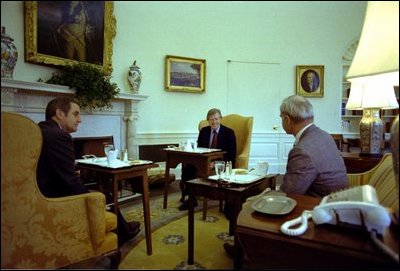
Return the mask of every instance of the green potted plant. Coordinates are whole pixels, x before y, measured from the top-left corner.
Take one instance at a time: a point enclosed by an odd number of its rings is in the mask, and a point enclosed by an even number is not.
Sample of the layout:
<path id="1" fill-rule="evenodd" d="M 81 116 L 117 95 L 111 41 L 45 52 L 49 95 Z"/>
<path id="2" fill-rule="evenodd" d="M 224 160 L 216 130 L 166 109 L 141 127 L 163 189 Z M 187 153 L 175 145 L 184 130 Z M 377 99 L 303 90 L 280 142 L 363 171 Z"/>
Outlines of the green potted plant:
<path id="1" fill-rule="evenodd" d="M 52 74 L 52 77 L 46 81 L 48 83 L 68 86 L 76 89 L 76 98 L 79 103 L 81 108 L 90 111 L 92 111 L 97 108 L 101 110 L 105 108 L 112 108 L 111 100 L 120 92 L 115 82 L 111 84 L 110 80 L 111 76 L 107 75 L 104 71 L 92 65 L 84 63 L 78 62 L 77 63 L 66 65 L 61 68 L 60 72 Z"/>

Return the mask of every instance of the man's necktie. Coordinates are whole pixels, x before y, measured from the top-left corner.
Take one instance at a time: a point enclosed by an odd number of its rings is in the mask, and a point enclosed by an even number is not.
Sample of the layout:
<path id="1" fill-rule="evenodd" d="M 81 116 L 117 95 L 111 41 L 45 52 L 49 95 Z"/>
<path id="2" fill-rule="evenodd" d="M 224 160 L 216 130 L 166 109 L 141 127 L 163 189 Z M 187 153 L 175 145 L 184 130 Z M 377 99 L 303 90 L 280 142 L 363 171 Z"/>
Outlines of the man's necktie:
<path id="1" fill-rule="evenodd" d="M 216 130 L 213 130 L 213 136 L 211 146 L 211 148 L 217 148 L 217 138 L 218 134 Z"/>

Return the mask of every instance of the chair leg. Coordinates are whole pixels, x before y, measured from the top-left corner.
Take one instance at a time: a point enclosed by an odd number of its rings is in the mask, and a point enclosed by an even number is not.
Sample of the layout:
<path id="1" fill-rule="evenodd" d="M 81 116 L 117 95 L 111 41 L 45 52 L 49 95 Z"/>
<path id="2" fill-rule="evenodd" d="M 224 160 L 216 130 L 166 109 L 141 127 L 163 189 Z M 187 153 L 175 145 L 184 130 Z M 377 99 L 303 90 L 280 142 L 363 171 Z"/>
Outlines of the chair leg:
<path id="1" fill-rule="evenodd" d="M 119 269 L 119 265 L 121 260 L 121 254 L 120 249 L 117 249 L 110 252 L 104 254 L 104 256 L 108 257 L 110 260 L 110 269 Z"/>
<path id="2" fill-rule="evenodd" d="M 203 200 L 203 221 L 205 221 L 207 216 L 208 200 L 208 199 L 204 197 Z"/>

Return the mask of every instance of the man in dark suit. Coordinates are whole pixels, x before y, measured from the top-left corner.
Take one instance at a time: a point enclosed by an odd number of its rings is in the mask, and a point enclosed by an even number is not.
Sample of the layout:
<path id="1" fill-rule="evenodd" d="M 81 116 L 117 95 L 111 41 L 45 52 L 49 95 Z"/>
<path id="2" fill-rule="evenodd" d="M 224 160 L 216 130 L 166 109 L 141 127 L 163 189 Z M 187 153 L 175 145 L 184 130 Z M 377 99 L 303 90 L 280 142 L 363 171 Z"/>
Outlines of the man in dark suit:
<path id="1" fill-rule="evenodd" d="M 75 154 L 73 141 L 70 133 L 76 132 L 79 124 L 81 122 L 79 105 L 72 99 L 68 97 L 57 97 L 48 103 L 45 115 L 46 120 L 38 124 L 41 129 L 43 137 L 43 143 L 37 169 L 37 178 L 38 186 L 42 194 L 46 197 L 53 198 L 81 194 L 89 192 L 79 176 L 75 169 Z M 127 223 L 118 211 L 118 235 L 120 244 L 134 237 L 140 230 L 140 222 L 134 222 Z"/>
<path id="2" fill-rule="evenodd" d="M 207 117 L 207 121 L 209 122 L 209 126 L 204 127 L 200 130 L 197 142 L 198 142 L 198 147 L 211 148 L 215 148 L 220 149 L 227 152 L 224 156 L 224 161 L 231 161 L 234 168 L 236 157 L 236 137 L 232 129 L 221 124 L 222 115 L 220 109 L 215 108 L 208 110 Z M 188 206 L 187 200 L 185 200 L 186 192 L 185 182 L 192 179 L 196 178 L 196 169 L 190 164 L 182 164 L 182 173 L 180 185 L 182 192 L 182 196 L 180 201 L 183 203 L 179 208 L 179 210 L 187 210 Z M 213 164 L 209 166 L 213 168 Z M 213 137 L 216 136 L 216 139 Z"/>
<path id="3" fill-rule="evenodd" d="M 322 197 L 336 191 L 343 189 L 348 188 L 348 184 L 345 165 L 342 157 L 331 135 L 313 124 L 314 117 L 313 108 L 310 102 L 302 96 L 294 95 L 283 100 L 280 109 L 283 127 L 286 132 L 295 136 L 295 145 L 289 153 L 286 170 L 280 190 L 289 193 L 305 194 L 318 197 Z"/>

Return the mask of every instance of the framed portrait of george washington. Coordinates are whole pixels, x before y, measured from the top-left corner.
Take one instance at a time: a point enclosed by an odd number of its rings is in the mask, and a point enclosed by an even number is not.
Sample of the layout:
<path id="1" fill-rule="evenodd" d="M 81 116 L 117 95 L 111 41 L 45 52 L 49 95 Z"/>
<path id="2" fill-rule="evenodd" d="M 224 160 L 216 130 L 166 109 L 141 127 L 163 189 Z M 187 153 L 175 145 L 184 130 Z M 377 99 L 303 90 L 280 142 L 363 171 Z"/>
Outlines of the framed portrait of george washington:
<path id="1" fill-rule="evenodd" d="M 116 32 L 115 28 L 116 22 L 113 13 L 114 4 L 113 1 L 24 1 L 25 47 L 25 61 L 35 63 L 53 65 L 65 65 L 76 62 L 83 62 L 97 66 L 102 69 L 109 75 L 112 70 L 112 43 Z"/>
<path id="2" fill-rule="evenodd" d="M 187 92 L 198 93 L 205 93 L 205 77 L 206 61 L 202 59 L 183 57 L 167 55 L 165 59 L 165 87 L 167 91 Z"/>
<path id="3" fill-rule="evenodd" d="M 324 66 L 320 65 L 309 65 L 311 66 L 303 65 L 297 65 L 296 68 L 296 94 L 308 97 L 323 97 L 324 93 Z"/>

